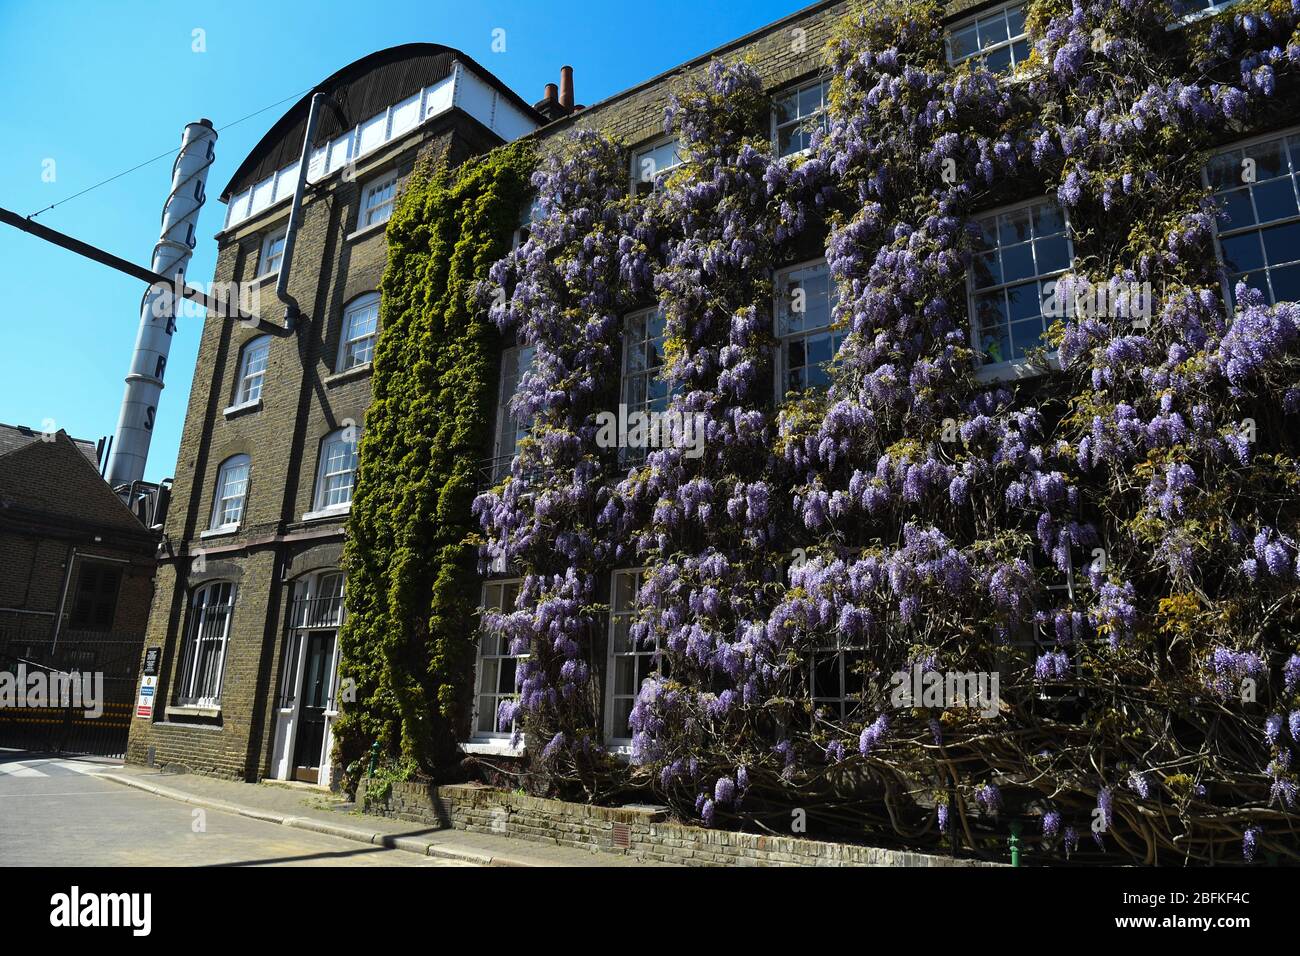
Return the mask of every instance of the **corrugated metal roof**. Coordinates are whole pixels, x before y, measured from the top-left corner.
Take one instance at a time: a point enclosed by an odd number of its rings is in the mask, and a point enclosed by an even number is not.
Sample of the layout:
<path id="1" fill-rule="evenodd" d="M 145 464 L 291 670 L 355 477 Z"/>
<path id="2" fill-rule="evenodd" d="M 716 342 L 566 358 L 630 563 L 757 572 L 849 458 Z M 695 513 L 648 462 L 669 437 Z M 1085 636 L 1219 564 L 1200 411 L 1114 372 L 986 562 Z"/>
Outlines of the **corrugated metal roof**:
<path id="1" fill-rule="evenodd" d="M 249 154 L 221 193 L 221 200 L 225 201 L 296 161 L 300 156 L 312 95 L 316 92 L 328 92 L 347 113 L 344 118 L 328 108 L 322 115 L 312 147 L 321 146 L 363 120 L 382 112 L 388 107 L 451 75 L 455 61 L 459 61 L 474 71 L 539 124 L 545 121 L 532 107 L 496 77 L 460 51 L 433 43 L 410 43 L 382 50 L 355 61 L 323 81 L 282 116 Z"/>

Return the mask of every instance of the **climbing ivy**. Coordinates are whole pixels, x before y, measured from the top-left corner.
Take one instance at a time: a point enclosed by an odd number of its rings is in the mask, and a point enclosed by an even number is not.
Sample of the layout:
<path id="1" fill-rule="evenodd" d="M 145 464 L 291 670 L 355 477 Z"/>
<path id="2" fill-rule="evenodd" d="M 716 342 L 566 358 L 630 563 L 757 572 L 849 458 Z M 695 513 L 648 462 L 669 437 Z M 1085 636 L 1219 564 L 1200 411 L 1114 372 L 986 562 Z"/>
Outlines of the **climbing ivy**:
<path id="1" fill-rule="evenodd" d="M 427 161 L 410 177 L 387 228 L 388 260 L 381 286 L 380 334 L 374 359 L 373 396 L 360 440 L 360 461 L 345 553 L 347 619 L 341 633 L 341 678 L 356 682 L 356 701 L 345 705 L 336 728 L 337 758 L 350 767 L 378 740 L 383 755 L 431 770 L 447 762 L 467 724 L 478 595 L 470 506 L 489 445 L 501 342 L 475 292 L 491 264 L 505 255 L 526 198 L 533 161 L 530 146 L 515 143 L 453 169 Z"/>

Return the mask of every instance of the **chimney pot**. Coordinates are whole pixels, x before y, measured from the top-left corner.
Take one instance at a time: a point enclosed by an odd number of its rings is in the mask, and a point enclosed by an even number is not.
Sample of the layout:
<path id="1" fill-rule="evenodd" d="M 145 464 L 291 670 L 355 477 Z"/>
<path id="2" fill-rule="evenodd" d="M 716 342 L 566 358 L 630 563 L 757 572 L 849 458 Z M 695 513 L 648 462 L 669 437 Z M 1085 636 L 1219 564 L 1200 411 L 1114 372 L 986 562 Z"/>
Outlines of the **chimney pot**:
<path id="1" fill-rule="evenodd" d="M 561 78 L 559 94 L 559 103 L 566 110 L 572 109 L 574 102 L 574 93 L 573 70 L 572 66 L 566 65 L 561 67 Z"/>
<path id="2" fill-rule="evenodd" d="M 547 83 L 544 88 L 544 92 L 543 101 L 549 103 L 553 103 L 557 101 L 558 91 L 556 83 Z"/>

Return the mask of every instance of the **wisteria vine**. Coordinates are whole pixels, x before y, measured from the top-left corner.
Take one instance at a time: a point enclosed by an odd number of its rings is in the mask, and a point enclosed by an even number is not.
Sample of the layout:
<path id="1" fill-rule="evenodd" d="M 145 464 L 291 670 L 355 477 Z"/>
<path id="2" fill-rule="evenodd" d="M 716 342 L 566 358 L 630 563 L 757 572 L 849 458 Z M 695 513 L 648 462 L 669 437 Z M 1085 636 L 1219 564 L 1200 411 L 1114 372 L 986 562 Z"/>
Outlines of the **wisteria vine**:
<path id="1" fill-rule="evenodd" d="M 1011 77 L 948 62 L 935 0 L 875 0 L 845 21 L 828 49 L 832 105 L 807 154 L 777 159 L 760 133 L 768 101 L 752 65 L 716 62 L 675 92 L 665 126 L 678 134 L 684 163 L 646 196 L 628 196 L 626 153 L 599 133 L 579 132 L 533 177 L 542 212 L 528 241 L 493 268 L 494 320 L 537 350 L 514 405 L 534 422 L 506 481 L 474 503 L 486 538 L 483 568 L 516 567 L 524 579 L 518 608 L 488 618 L 523 654 L 518 697 L 498 717 L 527 737 L 548 788 L 649 789 L 703 823 L 789 829 L 792 810 L 803 810 L 824 833 L 996 854 L 1014 820 L 1041 857 L 1203 862 L 1300 857 L 1295 827 L 1300 719 L 1296 417 L 1300 410 L 1300 307 L 1239 286 L 1226 305 L 1203 169 L 1214 147 L 1281 125 L 1298 100 L 1300 2 L 1245 2 L 1179 30 L 1166 0 L 1032 1 L 1027 21 L 1034 52 Z M 981 211 L 1038 195 L 1054 196 L 1068 218 L 1074 256 L 1058 295 L 1104 288 L 1115 303 L 1143 284 L 1153 291 L 1149 315 L 1067 314 L 1031 359 L 1040 374 L 1000 384 L 979 377 L 965 277 L 979 251 Z M 659 449 L 629 470 L 596 442 L 595 414 L 618 401 L 621 315 L 644 304 L 662 310 L 672 408 L 705 416 L 704 455 Z M 836 324 L 844 334 L 828 390 L 772 401 L 772 274 L 810 246 L 822 247 L 837 289 Z M 633 640 L 659 653 L 632 711 L 630 763 L 604 752 L 598 725 L 610 570 L 645 567 Z M 896 673 L 999 675 L 996 715 L 929 701 L 891 702 L 887 684 Z M 809 676 L 832 661 L 848 700 L 821 700 Z"/>

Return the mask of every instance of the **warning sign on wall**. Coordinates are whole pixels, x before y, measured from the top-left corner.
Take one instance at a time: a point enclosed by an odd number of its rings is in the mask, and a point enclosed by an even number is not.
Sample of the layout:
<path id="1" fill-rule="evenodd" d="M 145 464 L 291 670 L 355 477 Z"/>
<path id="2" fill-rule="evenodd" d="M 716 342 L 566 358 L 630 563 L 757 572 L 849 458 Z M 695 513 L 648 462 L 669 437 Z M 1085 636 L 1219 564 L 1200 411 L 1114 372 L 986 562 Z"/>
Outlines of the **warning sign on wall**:
<path id="1" fill-rule="evenodd" d="M 157 676 L 145 674 L 142 679 L 135 716 L 139 718 L 152 718 L 156 689 L 158 680 Z"/>

